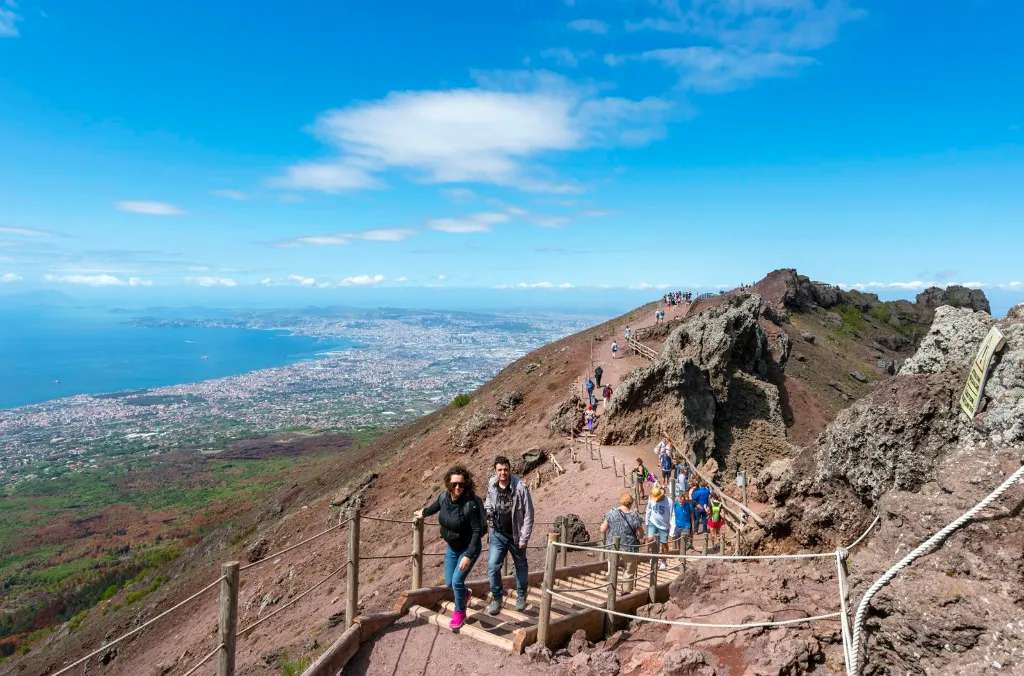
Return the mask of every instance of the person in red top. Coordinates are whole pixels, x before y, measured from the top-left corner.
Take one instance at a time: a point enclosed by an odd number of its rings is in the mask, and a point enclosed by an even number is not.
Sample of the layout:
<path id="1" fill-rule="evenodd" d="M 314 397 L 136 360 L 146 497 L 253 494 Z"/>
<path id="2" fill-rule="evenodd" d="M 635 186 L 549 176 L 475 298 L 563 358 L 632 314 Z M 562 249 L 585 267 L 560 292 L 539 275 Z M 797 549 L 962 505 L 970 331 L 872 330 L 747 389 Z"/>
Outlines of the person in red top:
<path id="1" fill-rule="evenodd" d="M 602 391 L 602 396 L 604 404 L 604 411 L 606 412 L 612 396 L 613 392 L 611 386 L 606 384 Z"/>

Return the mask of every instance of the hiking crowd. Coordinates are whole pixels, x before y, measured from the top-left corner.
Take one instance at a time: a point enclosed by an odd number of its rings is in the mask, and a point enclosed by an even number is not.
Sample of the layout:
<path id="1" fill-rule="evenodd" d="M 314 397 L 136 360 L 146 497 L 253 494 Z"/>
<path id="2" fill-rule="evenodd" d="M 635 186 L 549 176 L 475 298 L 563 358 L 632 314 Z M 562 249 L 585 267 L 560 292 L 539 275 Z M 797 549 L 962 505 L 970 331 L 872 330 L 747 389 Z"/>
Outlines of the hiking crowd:
<path id="1" fill-rule="evenodd" d="M 487 570 L 491 597 L 485 612 L 493 616 L 501 613 L 504 597 L 501 571 L 507 557 L 511 556 L 515 568 L 516 610 L 522 613 L 527 607 L 529 565 L 527 551 L 534 524 L 534 507 L 530 490 L 525 481 L 513 474 L 511 460 L 499 455 L 494 461 L 483 500 L 478 496 L 471 472 L 462 465 L 453 466 L 444 475 L 444 490 L 427 506 L 416 512 L 419 517 L 438 515 L 441 537 L 445 541 L 444 584 L 452 590 L 455 604 L 449 627 L 458 630 L 465 622 L 470 593 L 465 583 L 483 549 L 483 537 L 488 536 Z M 633 488 L 619 496 L 618 505 L 607 512 L 600 526 L 603 541 L 609 546 L 618 538 L 621 551 L 638 552 L 643 543 L 659 542 L 660 553 L 668 553 L 669 539 L 705 532 L 718 533 L 723 523 L 722 505 L 704 481 L 691 479 L 688 466 L 675 462 L 674 449 L 669 439 L 663 439 L 655 449 L 661 476 L 660 481 L 647 468 L 642 458 L 638 458 L 631 474 Z M 638 557 L 624 557 L 626 567 L 635 573 Z M 644 499 L 647 503 L 641 518 L 639 510 Z M 675 493 L 675 503 L 666 495 L 666 491 Z M 649 498 L 644 489 L 649 482 Z M 658 566 L 667 567 L 663 559 Z"/>

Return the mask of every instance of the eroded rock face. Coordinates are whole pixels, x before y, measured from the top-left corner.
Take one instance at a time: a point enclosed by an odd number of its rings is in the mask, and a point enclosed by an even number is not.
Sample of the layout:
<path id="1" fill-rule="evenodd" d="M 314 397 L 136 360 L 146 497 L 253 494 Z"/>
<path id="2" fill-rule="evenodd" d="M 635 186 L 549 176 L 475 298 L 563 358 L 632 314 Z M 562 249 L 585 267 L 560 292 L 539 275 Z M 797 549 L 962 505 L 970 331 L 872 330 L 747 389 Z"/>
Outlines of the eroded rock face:
<path id="1" fill-rule="evenodd" d="M 817 450 L 817 482 L 840 481 L 848 485 L 867 504 L 874 504 L 883 493 L 894 488 L 913 490 L 929 479 L 936 459 L 970 432 L 969 424 L 959 413 L 958 403 L 963 381 L 962 371 L 934 374 L 902 375 L 881 385 L 869 395 L 840 412 L 819 439 Z"/>
<path id="2" fill-rule="evenodd" d="M 699 462 L 716 456 L 727 467 L 735 467 L 738 462 L 755 472 L 765 460 L 789 453 L 778 388 L 766 379 L 770 369 L 788 356 L 789 338 L 773 323 L 771 342 L 762 325 L 766 320 L 759 295 L 733 297 L 718 307 L 690 318 L 669 335 L 656 362 L 627 376 L 618 388 L 602 421 L 601 433 L 604 443 L 633 443 L 661 432 L 662 427 L 689 446 L 682 450 Z"/>
<path id="3" fill-rule="evenodd" d="M 987 313 L 945 306 L 937 309 L 932 326 L 915 355 L 906 361 L 899 374 L 919 373 L 928 375 L 954 371 L 964 377 L 983 339 L 994 324 L 1005 335 L 1006 345 L 994 360 L 985 389 L 985 403 L 976 420 L 982 431 L 988 434 L 993 444 L 1018 445 L 1024 443 L 1024 316 L 1008 315 L 1005 320 L 995 321 Z"/>
<path id="4" fill-rule="evenodd" d="M 930 287 L 916 296 L 916 303 L 922 306 L 933 309 L 942 306 L 950 306 L 991 313 L 990 305 L 983 291 L 979 289 L 974 289 L 958 285 L 951 285 L 944 289 L 937 287 Z"/>

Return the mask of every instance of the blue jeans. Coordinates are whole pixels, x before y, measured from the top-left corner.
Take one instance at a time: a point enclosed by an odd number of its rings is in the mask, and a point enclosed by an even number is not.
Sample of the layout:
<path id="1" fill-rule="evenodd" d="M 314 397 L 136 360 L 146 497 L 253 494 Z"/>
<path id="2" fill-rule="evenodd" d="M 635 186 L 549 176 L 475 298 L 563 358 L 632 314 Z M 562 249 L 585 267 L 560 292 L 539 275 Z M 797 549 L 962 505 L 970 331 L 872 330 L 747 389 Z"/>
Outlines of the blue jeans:
<path id="1" fill-rule="evenodd" d="M 525 598 L 528 585 L 528 562 L 525 549 L 521 549 L 511 538 L 495 530 L 491 530 L 489 536 L 488 571 L 493 599 L 500 600 L 503 596 L 503 592 L 501 576 L 501 568 L 507 554 L 511 554 L 514 563 L 516 579 L 517 592 L 521 598 Z"/>
<path id="2" fill-rule="evenodd" d="M 455 610 L 464 611 L 468 594 L 465 582 L 477 559 L 471 557 L 469 569 L 465 572 L 459 571 L 458 564 L 465 555 L 465 549 L 457 551 L 452 549 L 449 544 L 446 548 L 444 564 L 444 584 L 452 589 L 454 598 Z"/>

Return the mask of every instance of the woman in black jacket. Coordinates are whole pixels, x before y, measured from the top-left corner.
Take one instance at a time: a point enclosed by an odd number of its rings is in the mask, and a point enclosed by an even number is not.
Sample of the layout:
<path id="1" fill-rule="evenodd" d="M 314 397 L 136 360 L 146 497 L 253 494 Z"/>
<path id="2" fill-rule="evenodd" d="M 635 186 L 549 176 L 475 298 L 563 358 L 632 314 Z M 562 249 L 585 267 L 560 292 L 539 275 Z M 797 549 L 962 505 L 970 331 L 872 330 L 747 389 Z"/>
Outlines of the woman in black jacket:
<path id="1" fill-rule="evenodd" d="M 445 477 L 445 490 L 430 505 L 418 512 L 423 516 L 438 514 L 441 535 L 447 544 L 445 559 L 445 585 L 452 589 L 455 607 L 449 627 L 457 630 L 465 622 L 465 609 L 469 594 L 464 582 L 481 551 L 481 540 L 485 515 L 479 500 L 476 496 L 470 471 L 461 466 L 455 466 L 447 471 Z"/>

